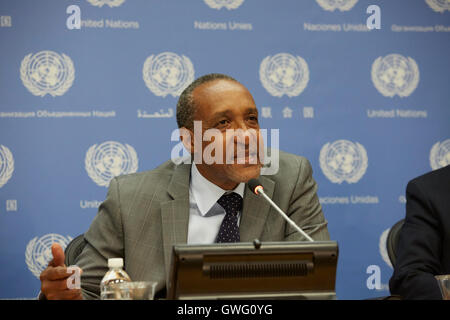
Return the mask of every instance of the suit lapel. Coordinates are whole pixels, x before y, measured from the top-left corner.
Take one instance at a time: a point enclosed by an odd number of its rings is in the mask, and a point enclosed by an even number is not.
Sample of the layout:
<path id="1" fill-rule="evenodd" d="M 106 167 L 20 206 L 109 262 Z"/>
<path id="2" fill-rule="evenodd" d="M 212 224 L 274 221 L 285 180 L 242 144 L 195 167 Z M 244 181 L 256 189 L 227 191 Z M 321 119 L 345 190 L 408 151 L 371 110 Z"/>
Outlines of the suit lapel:
<path id="1" fill-rule="evenodd" d="M 240 224 L 240 234 L 241 242 L 250 242 L 260 237 L 264 229 L 265 224 L 270 208 L 270 204 L 259 196 L 256 195 L 247 188 L 246 187 L 244 194 L 243 209 Z M 272 197 L 275 185 L 275 182 L 261 175 L 259 179 L 264 188 L 265 193 L 270 197 Z"/>
<path id="2" fill-rule="evenodd" d="M 185 164 L 181 164 L 176 167 L 167 191 L 173 200 L 166 201 L 161 203 L 162 232 L 163 240 L 164 254 L 166 270 L 166 275 L 169 275 L 169 271 L 173 245 L 178 244 L 183 244 L 187 243 L 187 239 L 189 216 L 189 182 L 191 165 Z"/>

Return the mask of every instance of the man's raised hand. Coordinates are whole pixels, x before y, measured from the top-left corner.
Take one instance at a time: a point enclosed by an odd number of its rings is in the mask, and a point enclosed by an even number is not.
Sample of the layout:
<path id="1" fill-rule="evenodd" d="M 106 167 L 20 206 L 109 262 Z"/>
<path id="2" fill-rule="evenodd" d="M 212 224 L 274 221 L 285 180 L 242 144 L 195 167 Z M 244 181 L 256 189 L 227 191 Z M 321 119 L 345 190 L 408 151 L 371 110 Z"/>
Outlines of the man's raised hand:
<path id="1" fill-rule="evenodd" d="M 62 247 L 58 243 L 53 243 L 51 249 L 53 258 L 46 269 L 40 274 L 41 286 L 41 291 L 48 300 L 71 300 L 82 299 L 81 290 L 79 287 L 79 278 L 73 281 L 73 277 L 79 277 L 82 271 L 75 269 L 78 267 L 66 267 L 64 263 L 65 257 Z"/>

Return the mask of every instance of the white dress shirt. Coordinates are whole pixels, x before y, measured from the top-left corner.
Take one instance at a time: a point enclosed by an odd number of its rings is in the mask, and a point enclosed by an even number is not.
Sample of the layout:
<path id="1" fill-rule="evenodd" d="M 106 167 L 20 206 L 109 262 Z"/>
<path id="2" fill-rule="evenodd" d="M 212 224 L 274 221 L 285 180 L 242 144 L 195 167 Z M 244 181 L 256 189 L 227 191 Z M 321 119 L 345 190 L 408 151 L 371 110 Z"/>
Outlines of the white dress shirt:
<path id="1" fill-rule="evenodd" d="M 217 202 L 224 193 L 229 192 L 237 192 L 243 199 L 245 183 L 240 183 L 234 190 L 230 191 L 224 190 L 203 177 L 193 162 L 191 169 L 191 173 L 189 193 L 189 199 L 190 205 L 189 216 L 188 235 L 187 244 L 207 244 L 214 243 L 221 225 L 226 213 L 224 209 Z M 239 213 L 238 225 L 240 221 L 241 210 Z"/>

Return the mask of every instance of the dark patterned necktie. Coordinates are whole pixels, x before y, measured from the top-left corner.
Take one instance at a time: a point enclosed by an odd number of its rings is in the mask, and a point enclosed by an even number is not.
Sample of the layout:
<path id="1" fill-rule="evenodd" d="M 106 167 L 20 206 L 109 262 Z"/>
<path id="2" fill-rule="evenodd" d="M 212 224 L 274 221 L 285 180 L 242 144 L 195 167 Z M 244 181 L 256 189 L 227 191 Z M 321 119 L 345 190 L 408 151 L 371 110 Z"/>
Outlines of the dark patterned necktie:
<path id="1" fill-rule="evenodd" d="M 217 202 L 220 205 L 225 209 L 226 213 L 219 230 L 219 232 L 215 242 L 219 243 L 240 242 L 239 228 L 238 223 L 238 214 L 242 207 L 243 199 L 239 194 L 233 192 L 233 193 L 224 194 Z"/>

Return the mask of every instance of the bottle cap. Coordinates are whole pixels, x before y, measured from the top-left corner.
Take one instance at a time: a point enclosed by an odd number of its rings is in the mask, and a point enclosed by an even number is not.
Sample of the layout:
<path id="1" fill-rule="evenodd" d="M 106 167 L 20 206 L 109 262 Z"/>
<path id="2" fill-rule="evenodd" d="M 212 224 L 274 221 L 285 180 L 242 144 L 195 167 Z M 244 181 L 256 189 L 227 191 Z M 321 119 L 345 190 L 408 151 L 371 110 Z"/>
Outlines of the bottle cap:
<path id="1" fill-rule="evenodd" d="M 123 266 L 123 259 L 121 258 L 109 258 L 108 261 L 108 267 L 111 268 L 122 268 Z"/>

